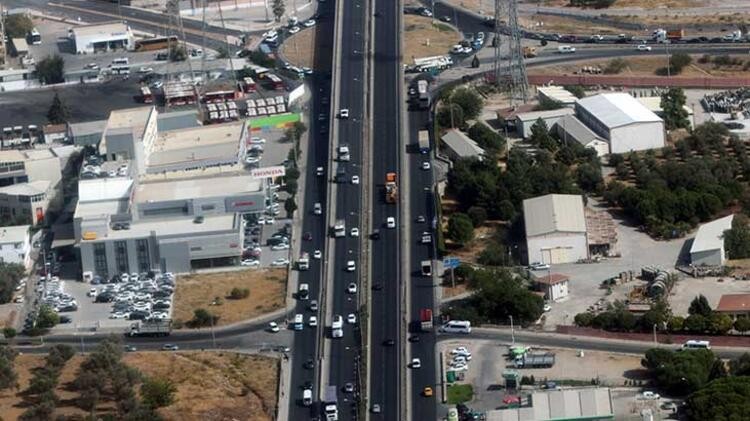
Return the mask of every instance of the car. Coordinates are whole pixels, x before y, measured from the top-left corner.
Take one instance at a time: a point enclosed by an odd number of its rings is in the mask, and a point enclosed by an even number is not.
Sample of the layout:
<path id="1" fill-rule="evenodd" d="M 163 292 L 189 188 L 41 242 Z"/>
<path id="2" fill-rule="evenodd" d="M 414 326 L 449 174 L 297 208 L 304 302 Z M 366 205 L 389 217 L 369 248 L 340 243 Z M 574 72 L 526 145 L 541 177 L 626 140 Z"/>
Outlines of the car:
<path id="1" fill-rule="evenodd" d="M 356 283 L 351 282 L 347 287 L 347 292 L 351 294 L 356 294 L 357 292 L 357 287 Z"/>
<path id="2" fill-rule="evenodd" d="M 361 182 L 360 181 L 359 176 L 355 175 L 353 175 L 351 179 L 351 183 L 357 185 Z"/>
<path id="3" fill-rule="evenodd" d="M 312 239 L 312 234 L 309 232 L 305 232 L 303 235 L 303 240 L 307 241 L 311 241 Z"/>
<path id="4" fill-rule="evenodd" d="M 316 327 L 318 323 L 317 318 L 317 316 L 310 316 L 308 321 L 308 325 L 312 327 Z"/>
<path id="5" fill-rule="evenodd" d="M 25 299 L 24 300 L 24 296 L 20 295 L 16 297 L 15 298 L 13 301 L 15 303 L 23 303 Z"/>
<path id="6" fill-rule="evenodd" d="M 317 300 L 311 300 L 311 301 L 308 307 L 310 311 L 318 311 L 318 304 Z"/>
<path id="7" fill-rule="evenodd" d="M 124 351 L 127 352 L 136 352 L 137 350 L 137 348 L 135 346 L 131 345 L 125 345 L 124 347 Z"/>
<path id="8" fill-rule="evenodd" d="M 315 361 L 311 358 L 309 359 L 307 359 L 303 365 L 305 369 L 313 369 L 315 365 Z"/>
<path id="9" fill-rule="evenodd" d="M 428 386 L 425 386 L 422 393 L 424 397 L 432 397 L 433 395 L 433 391 L 432 387 Z"/>
<path id="10" fill-rule="evenodd" d="M 303 26 L 307 27 L 311 27 L 315 25 L 316 23 L 317 22 L 313 19 L 309 19 L 303 22 Z"/>
<path id="11" fill-rule="evenodd" d="M 346 271 L 350 272 L 354 272 L 356 269 L 356 264 L 354 260 L 348 260 L 346 266 Z M 356 291 L 352 292 L 353 293 L 357 292 Z"/>
<path id="12" fill-rule="evenodd" d="M 355 227 L 350 229 L 350 236 L 353 237 L 359 237 L 359 229 Z"/>
<path id="13" fill-rule="evenodd" d="M 277 333 L 281 330 L 276 322 L 269 322 L 268 325 L 267 330 L 272 333 Z"/>
<path id="14" fill-rule="evenodd" d="M 285 258 L 278 258 L 273 261 L 272 261 L 270 265 L 273 267 L 279 267 L 288 266 L 289 264 L 289 260 Z"/>
<path id="15" fill-rule="evenodd" d="M 649 400 L 658 400 L 661 398 L 659 394 L 651 391 L 644 391 L 641 396 L 642 396 L 642 399 Z"/>
<path id="16" fill-rule="evenodd" d="M 249 142 L 249 143 L 255 145 L 264 144 L 266 143 L 266 139 L 256 136 L 252 136 Z"/>
<path id="17" fill-rule="evenodd" d="M 371 408 L 371 412 L 374 413 L 378 414 L 381 413 L 381 408 L 380 404 L 373 404 Z"/>
<path id="18" fill-rule="evenodd" d="M 357 318 L 355 314 L 353 313 L 351 313 L 347 315 L 347 323 L 352 324 L 356 324 L 357 320 Z"/>
<path id="19" fill-rule="evenodd" d="M 124 312 L 116 312 L 111 314 L 110 314 L 109 318 L 112 319 L 129 319 L 130 313 Z"/>
<path id="20" fill-rule="evenodd" d="M 154 82 L 149 86 L 153 89 L 159 89 L 163 87 L 163 82 L 158 80 Z"/>
<path id="21" fill-rule="evenodd" d="M 370 235 L 370 238 L 373 240 L 378 240 L 380 237 L 380 231 L 379 229 L 375 229 Z"/>
<path id="22" fill-rule="evenodd" d="M 285 243 L 280 243 L 282 244 L 277 244 L 271 247 L 271 250 L 276 251 L 284 250 L 288 250 L 290 248 L 289 244 Z"/>
<path id="23" fill-rule="evenodd" d="M 316 259 L 320 259 L 322 258 L 322 254 L 321 250 L 315 250 L 313 253 L 313 258 Z"/>
<path id="24" fill-rule="evenodd" d="M 349 117 L 349 110 L 347 109 L 341 109 L 339 112 L 339 118 L 344 119 L 348 119 Z"/>
<path id="25" fill-rule="evenodd" d="M 644 44 L 640 44 L 636 46 L 636 50 L 639 51 L 650 51 L 652 50 L 651 46 L 649 46 Z"/>
<path id="26" fill-rule="evenodd" d="M 95 297 L 98 293 L 98 292 L 97 288 L 92 288 L 87 292 L 87 296 L 90 297 Z"/>
<path id="27" fill-rule="evenodd" d="M 383 346 L 394 346 L 395 344 L 395 340 L 391 339 L 387 339 L 382 342 Z"/>
<path id="28" fill-rule="evenodd" d="M 345 383 L 345 384 L 343 389 L 345 393 L 353 393 L 354 391 L 354 384 L 350 382 Z"/>
<path id="29" fill-rule="evenodd" d="M 550 269 L 550 265 L 538 262 L 533 262 L 529 267 L 530 270 L 535 271 L 546 270 Z"/>
<path id="30" fill-rule="evenodd" d="M 143 74 L 147 73 L 151 73 L 154 71 L 153 68 L 149 67 L 141 67 L 138 69 L 138 73 L 142 73 Z"/>
<path id="31" fill-rule="evenodd" d="M 429 170 L 431 167 L 430 163 L 426 161 L 422 163 L 421 168 L 423 170 Z"/>
<path id="32" fill-rule="evenodd" d="M 454 356 L 458 355 L 467 356 L 467 354 L 470 358 L 471 354 L 470 350 L 464 346 L 460 346 L 455 348 L 450 351 L 450 354 Z"/>
<path id="33" fill-rule="evenodd" d="M 301 28 L 300 27 L 295 25 L 296 26 L 293 26 L 288 30 L 290 34 L 295 34 L 299 32 L 300 32 Z"/>
<path id="34" fill-rule="evenodd" d="M 256 259 L 243 259 L 241 262 L 241 266 L 254 267 L 259 267 L 260 265 L 260 261 Z"/>
<path id="35" fill-rule="evenodd" d="M 325 171 L 323 167 L 317 167 L 316 170 L 316 175 L 319 176 L 323 176 L 325 173 Z"/>
<path id="36" fill-rule="evenodd" d="M 665 402 L 661 405 L 661 409 L 668 411 L 673 412 L 673 413 L 677 411 L 677 405 L 673 402 Z"/>
<path id="37" fill-rule="evenodd" d="M 179 347 L 177 345 L 173 344 L 164 344 L 161 349 L 165 351 L 175 351 L 179 350 Z"/>
<path id="38" fill-rule="evenodd" d="M 321 215 L 322 213 L 322 207 L 321 203 L 317 202 L 314 205 L 313 209 L 313 213 L 316 215 Z"/>
<path id="39" fill-rule="evenodd" d="M 386 222 L 387 229 L 388 228 L 392 228 L 390 229 L 396 228 L 395 219 L 394 217 L 387 217 Z"/>
<path id="40" fill-rule="evenodd" d="M 547 312 L 551 311 L 551 306 L 548 304 L 544 304 L 543 309 L 544 312 Z"/>
<path id="41" fill-rule="evenodd" d="M 420 336 L 416 335 L 413 335 L 408 338 L 408 341 L 413 343 L 418 342 L 420 342 Z"/>
<path id="42" fill-rule="evenodd" d="M 444 22 L 449 23 L 453 20 L 452 19 L 450 16 L 444 16 L 440 17 L 440 20 Z"/>
<path id="43" fill-rule="evenodd" d="M 418 358 L 414 358 L 411 360 L 410 367 L 413 369 L 417 369 L 421 368 L 421 360 Z"/>
<path id="44" fill-rule="evenodd" d="M 379 291 L 383 289 L 383 285 L 380 283 L 377 282 L 372 284 L 372 289 L 376 291 Z"/>
<path id="45" fill-rule="evenodd" d="M 423 215 L 419 215 L 418 217 L 417 215 L 416 222 L 419 223 L 424 223 L 426 220 L 424 216 Z"/>
<path id="46" fill-rule="evenodd" d="M 332 321 L 332 329 L 341 329 L 343 326 L 343 317 L 340 315 L 334 315 Z"/>

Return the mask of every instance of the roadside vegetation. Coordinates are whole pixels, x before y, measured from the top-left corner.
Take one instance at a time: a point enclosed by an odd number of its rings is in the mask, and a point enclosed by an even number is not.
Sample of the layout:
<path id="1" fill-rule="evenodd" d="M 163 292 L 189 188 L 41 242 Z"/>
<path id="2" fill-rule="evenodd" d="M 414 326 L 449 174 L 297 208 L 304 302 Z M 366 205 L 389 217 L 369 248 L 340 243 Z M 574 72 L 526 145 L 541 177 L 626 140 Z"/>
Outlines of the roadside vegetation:
<path id="1" fill-rule="evenodd" d="M 19 264 L 0 263 L 0 304 L 8 303 L 12 300 L 15 288 L 23 277 L 25 273 L 25 270 L 23 266 Z"/>

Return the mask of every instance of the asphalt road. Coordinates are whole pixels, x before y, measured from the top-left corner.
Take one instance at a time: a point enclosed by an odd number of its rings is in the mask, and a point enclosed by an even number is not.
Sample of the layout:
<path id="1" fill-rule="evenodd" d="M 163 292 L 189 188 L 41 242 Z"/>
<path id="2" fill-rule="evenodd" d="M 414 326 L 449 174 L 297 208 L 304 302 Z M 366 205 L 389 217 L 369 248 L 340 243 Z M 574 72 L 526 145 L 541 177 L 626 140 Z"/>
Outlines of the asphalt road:
<path id="1" fill-rule="evenodd" d="M 402 419 L 401 399 L 406 385 L 402 384 L 401 371 L 405 362 L 401 360 L 402 339 L 400 334 L 402 285 L 401 270 L 401 235 L 404 224 L 400 219 L 399 204 L 385 204 L 384 187 L 386 172 L 396 172 L 399 185 L 407 182 L 399 172 L 401 155 L 405 152 L 400 148 L 402 96 L 400 84 L 401 72 L 401 44 L 400 33 L 402 12 L 398 7 L 399 3 L 386 0 L 374 0 L 375 6 L 372 71 L 374 78 L 372 96 L 373 103 L 372 116 L 372 176 L 373 194 L 371 215 L 373 227 L 380 227 L 381 238 L 372 242 L 372 282 L 382 284 L 382 289 L 373 291 L 371 303 L 372 318 L 370 372 L 370 404 L 381 404 L 382 414 L 371 414 L 371 420 L 395 420 Z M 397 229 L 384 229 L 387 217 L 396 217 Z M 394 346 L 384 346 L 385 340 L 394 340 Z"/>
<path id="2" fill-rule="evenodd" d="M 437 419 L 435 398 L 421 396 L 425 386 L 430 386 L 436 390 L 438 386 L 436 375 L 435 346 L 435 334 L 421 332 L 419 320 L 421 309 L 435 309 L 433 277 L 421 276 L 421 261 L 436 259 L 435 242 L 428 245 L 420 243 L 422 233 L 427 232 L 434 235 L 432 223 L 435 212 L 435 203 L 432 171 L 422 169 L 423 162 L 430 162 L 430 154 L 421 154 L 418 150 L 418 132 L 428 127 L 429 112 L 416 110 L 408 113 L 408 140 L 410 153 L 406 157 L 410 169 L 409 180 L 410 190 L 408 199 L 410 203 L 410 213 L 404 216 L 412 221 L 411 229 L 410 278 L 408 282 L 410 290 L 410 321 L 408 327 L 410 337 L 419 337 L 419 342 L 410 341 L 406 344 L 411 348 L 411 356 L 421 359 L 422 369 L 411 371 L 411 418 L 416 421 Z M 415 220 L 420 216 L 425 217 L 425 223 L 419 223 Z"/>

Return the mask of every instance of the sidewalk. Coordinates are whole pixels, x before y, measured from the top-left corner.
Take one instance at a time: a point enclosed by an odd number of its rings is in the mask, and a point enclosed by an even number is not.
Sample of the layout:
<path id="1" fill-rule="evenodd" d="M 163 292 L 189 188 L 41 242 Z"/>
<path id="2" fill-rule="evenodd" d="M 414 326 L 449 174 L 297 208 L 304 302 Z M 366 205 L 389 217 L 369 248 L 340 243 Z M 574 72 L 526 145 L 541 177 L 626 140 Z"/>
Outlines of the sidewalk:
<path id="1" fill-rule="evenodd" d="M 246 0 L 238 1 L 226 0 L 219 3 L 210 3 L 206 8 L 205 18 L 207 24 L 221 27 L 223 18 L 223 26 L 229 29 L 246 32 L 261 32 L 277 26 L 286 25 L 288 17 L 295 16 L 301 21 L 309 19 L 316 13 L 318 3 L 308 0 L 285 0 L 287 10 L 280 22 L 276 22 L 271 9 L 272 2 L 268 0 L 266 9 L 262 0 L 254 0 L 250 2 Z M 202 22 L 203 18 L 203 8 L 184 9 L 179 12 L 183 19 L 189 19 Z M 221 11 L 218 10 L 221 4 Z"/>

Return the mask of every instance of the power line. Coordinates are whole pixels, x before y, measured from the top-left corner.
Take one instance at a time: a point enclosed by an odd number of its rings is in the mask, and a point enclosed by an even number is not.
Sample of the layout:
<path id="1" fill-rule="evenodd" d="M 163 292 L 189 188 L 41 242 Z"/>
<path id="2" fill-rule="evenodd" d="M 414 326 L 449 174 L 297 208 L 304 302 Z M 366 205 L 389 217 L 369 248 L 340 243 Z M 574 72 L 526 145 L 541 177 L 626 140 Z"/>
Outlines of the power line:
<path id="1" fill-rule="evenodd" d="M 517 0 L 509 0 L 509 28 L 510 32 L 509 53 L 509 64 L 508 69 L 510 76 L 510 100 L 512 106 L 517 101 L 522 103 L 526 103 L 528 98 L 528 80 L 521 41 L 523 39 L 518 19 Z"/>

